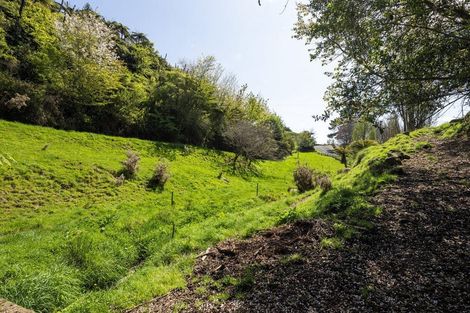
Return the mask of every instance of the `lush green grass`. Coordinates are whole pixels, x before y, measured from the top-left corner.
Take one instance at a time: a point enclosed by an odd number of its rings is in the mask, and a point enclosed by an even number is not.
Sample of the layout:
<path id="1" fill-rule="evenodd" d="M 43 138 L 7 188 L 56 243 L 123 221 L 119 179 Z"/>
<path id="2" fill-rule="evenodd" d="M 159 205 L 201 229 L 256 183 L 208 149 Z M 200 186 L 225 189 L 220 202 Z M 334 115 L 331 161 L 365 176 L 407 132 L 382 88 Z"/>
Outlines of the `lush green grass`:
<path id="1" fill-rule="evenodd" d="M 299 154 L 280 162 L 263 162 L 258 165 L 257 174 L 233 175 L 226 164 L 230 154 L 196 148 L 85 133 L 59 131 L 52 129 L 0 121 L 0 296 L 40 312 L 63 310 L 70 312 L 96 312 L 119 311 L 185 284 L 184 276 L 190 272 L 195 256 L 209 246 L 228 237 L 249 235 L 257 230 L 270 227 L 278 223 L 290 212 L 289 207 L 306 196 L 288 193 L 288 189 L 293 186 L 292 173 L 298 161 L 328 173 L 335 173 L 343 166 L 334 159 L 313 153 Z M 136 151 L 141 157 L 140 171 L 135 179 L 117 187 L 115 177 L 128 150 Z M 168 162 L 172 178 L 161 192 L 150 190 L 146 186 L 158 161 Z M 171 206 L 171 191 L 175 196 L 175 206 Z M 256 184 L 259 184 L 259 197 L 256 197 Z M 314 192 L 314 200 L 320 195 Z"/>

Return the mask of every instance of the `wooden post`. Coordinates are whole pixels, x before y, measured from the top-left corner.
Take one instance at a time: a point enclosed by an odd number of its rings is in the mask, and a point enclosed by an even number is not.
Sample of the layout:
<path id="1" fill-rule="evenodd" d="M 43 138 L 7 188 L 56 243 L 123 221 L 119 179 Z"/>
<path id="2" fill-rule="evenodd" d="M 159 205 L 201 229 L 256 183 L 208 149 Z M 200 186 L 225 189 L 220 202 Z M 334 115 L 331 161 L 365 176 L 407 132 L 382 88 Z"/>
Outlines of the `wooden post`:
<path id="1" fill-rule="evenodd" d="M 174 198 L 174 192 L 171 192 L 171 206 L 174 206 L 175 205 Z"/>
<path id="2" fill-rule="evenodd" d="M 175 235 L 176 230 L 176 226 L 174 222 L 172 222 L 172 233 L 171 238 L 173 239 Z"/>
<path id="3" fill-rule="evenodd" d="M 259 194 L 259 183 L 257 183 L 256 190 L 256 195 L 258 198 Z"/>

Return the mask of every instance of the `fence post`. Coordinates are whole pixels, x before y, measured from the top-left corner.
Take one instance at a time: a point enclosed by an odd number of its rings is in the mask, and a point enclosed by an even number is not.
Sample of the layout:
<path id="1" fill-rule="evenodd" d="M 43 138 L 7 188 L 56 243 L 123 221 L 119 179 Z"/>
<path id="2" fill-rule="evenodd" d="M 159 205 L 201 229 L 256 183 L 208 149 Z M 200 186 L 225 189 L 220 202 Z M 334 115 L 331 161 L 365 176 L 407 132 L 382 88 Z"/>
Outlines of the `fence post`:
<path id="1" fill-rule="evenodd" d="M 259 194 L 259 183 L 257 183 L 256 190 L 256 195 L 258 198 Z"/>
<path id="2" fill-rule="evenodd" d="M 174 192 L 171 192 L 171 206 L 174 206 L 175 205 L 174 198 Z"/>

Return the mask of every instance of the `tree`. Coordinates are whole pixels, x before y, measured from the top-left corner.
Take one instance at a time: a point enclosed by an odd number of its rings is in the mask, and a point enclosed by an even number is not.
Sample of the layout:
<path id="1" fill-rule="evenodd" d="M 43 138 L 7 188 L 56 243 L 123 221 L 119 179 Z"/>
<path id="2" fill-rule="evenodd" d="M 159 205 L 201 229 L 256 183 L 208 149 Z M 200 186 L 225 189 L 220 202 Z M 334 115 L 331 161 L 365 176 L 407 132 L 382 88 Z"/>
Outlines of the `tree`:
<path id="1" fill-rule="evenodd" d="M 285 126 L 281 119 L 270 111 L 264 98 L 249 91 L 246 85 L 240 87 L 235 76 L 226 73 L 222 66 L 211 56 L 201 58 L 193 62 L 186 62 L 178 66 L 171 66 L 154 48 L 153 44 L 144 34 L 132 32 L 128 27 L 117 22 L 107 21 L 88 5 L 81 9 L 69 8 L 66 1 L 37 0 L 33 1 L 0 1 L 0 118 L 69 129 L 90 131 L 122 136 L 131 136 L 208 146 L 220 149 L 228 149 L 224 136 L 227 125 L 245 121 L 267 130 L 277 145 L 276 157 L 282 158 L 292 150 L 285 137 Z"/>
<path id="2" fill-rule="evenodd" d="M 382 126 L 383 130 L 381 141 L 384 142 L 389 139 L 401 133 L 401 127 L 400 125 L 398 116 L 395 114 L 391 114 L 393 115 L 388 116 L 384 123 L 383 128 Z"/>
<path id="3" fill-rule="evenodd" d="M 147 113 L 146 130 L 152 137 L 167 141 L 188 143 L 192 144 L 203 145 L 211 141 L 212 137 L 212 127 L 217 123 L 212 123 L 212 119 L 217 117 L 217 109 L 214 96 L 215 92 L 215 87 L 203 80 L 198 79 L 187 74 L 179 70 L 173 70 L 165 73 L 160 79 L 160 83 L 155 89 L 153 95 L 147 105 Z"/>
<path id="4" fill-rule="evenodd" d="M 376 140 L 377 138 L 377 130 L 371 123 L 367 122 L 360 121 L 356 123 L 355 122 L 352 138 L 354 141 L 363 140 L 361 141 L 368 140 Z"/>
<path id="5" fill-rule="evenodd" d="M 20 1 L 19 14 L 18 13 L 19 18 L 17 19 L 21 19 L 26 3 L 26 0 L 22 0 Z"/>
<path id="6" fill-rule="evenodd" d="M 114 33 L 99 16 L 89 10 L 72 13 L 66 20 L 56 20 L 56 34 L 58 38 L 58 47 L 61 54 L 51 66 L 50 73 L 61 77 L 61 85 L 55 86 L 62 91 L 62 95 L 77 106 L 100 105 L 105 105 L 111 102 L 110 94 L 115 93 L 121 86 L 120 80 L 124 69 L 119 61 L 115 51 Z"/>
<path id="7" fill-rule="evenodd" d="M 350 151 L 348 147 L 346 146 L 338 146 L 340 147 L 336 147 L 335 150 L 340 156 L 341 157 L 340 161 L 347 169 L 348 165 L 347 156 Z"/>
<path id="8" fill-rule="evenodd" d="M 346 121 L 344 122 L 340 120 L 331 120 L 329 129 L 333 131 L 332 133 L 328 135 L 328 137 L 333 139 L 341 146 L 346 146 L 350 144 L 352 142 L 353 138 L 353 132 L 355 123 L 351 121 Z"/>
<path id="9" fill-rule="evenodd" d="M 343 118 L 363 118 L 375 124 L 380 117 L 389 114 L 397 114 L 402 120 L 406 132 L 425 125 L 440 112 L 457 101 L 468 101 L 470 96 L 470 33 L 468 29 L 470 25 L 470 4 L 464 1 L 455 0 L 447 1 L 423 1 L 419 0 L 407 1 L 381 1 L 377 0 L 357 1 L 342 0 L 322 1 L 311 0 L 307 3 L 298 5 L 299 19 L 295 29 L 297 38 L 304 39 L 309 43 L 316 43 L 311 56 L 327 63 L 333 60 L 337 61 L 337 68 L 330 74 L 334 81 L 327 93 L 328 108 L 320 118 L 327 119 L 336 111 Z"/>
<path id="10" fill-rule="evenodd" d="M 299 134 L 298 149 L 298 151 L 303 152 L 311 152 L 315 150 L 315 144 L 316 144 L 313 132 L 308 131 L 304 131 Z"/>
<path id="11" fill-rule="evenodd" d="M 248 121 L 237 121 L 239 122 L 234 122 L 228 125 L 224 135 L 226 142 L 235 154 L 232 162 L 234 170 L 236 168 L 237 162 L 240 157 L 245 158 L 248 167 L 252 161 L 259 159 L 274 159 L 277 148 L 276 142 L 272 137 L 271 132 L 266 127 L 260 126 Z"/>

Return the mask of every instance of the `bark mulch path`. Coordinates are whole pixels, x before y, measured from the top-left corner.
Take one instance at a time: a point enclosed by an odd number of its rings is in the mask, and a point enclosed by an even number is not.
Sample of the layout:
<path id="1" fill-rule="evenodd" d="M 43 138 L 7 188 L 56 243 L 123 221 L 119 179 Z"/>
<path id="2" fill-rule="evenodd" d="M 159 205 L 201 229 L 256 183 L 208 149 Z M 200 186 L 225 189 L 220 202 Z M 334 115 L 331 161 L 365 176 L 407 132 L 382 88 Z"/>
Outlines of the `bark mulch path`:
<path id="1" fill-rule="evenodd" d="M 341 249 L 325 249 L 320 246 L 321 239 L 334 233 L 330 223 L 322 220 L 303 221 L 263 232 L 247 240 L 228 240 L 200 255 L 186 289 L 178 290 L 138 307 L 130 312 L 311 312 L 470 312 L 470 141 L 464 140 L 443 142 L 432 140 L 433 147 L 418 153 L 403 162 L 404 173 L 396 182 L 385 187 L 371 201 L 383 208 L 383 214 L 373 220 L 374 228 L 352 239 Z M 227 276 L 240 278 L 236 284 L 231 283 Z M 218 283 L 212 283 L 204 277 L 210 277 Z"/>

